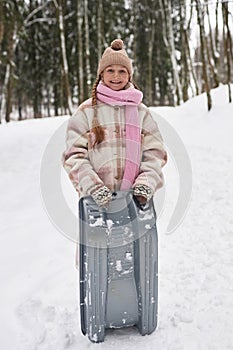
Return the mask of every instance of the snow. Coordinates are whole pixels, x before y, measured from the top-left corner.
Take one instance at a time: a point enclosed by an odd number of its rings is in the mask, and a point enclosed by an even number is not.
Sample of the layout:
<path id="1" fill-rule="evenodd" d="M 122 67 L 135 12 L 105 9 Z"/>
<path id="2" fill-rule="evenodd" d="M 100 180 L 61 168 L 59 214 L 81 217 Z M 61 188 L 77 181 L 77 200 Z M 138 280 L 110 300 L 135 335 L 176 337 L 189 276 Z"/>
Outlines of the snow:
<path id="1" fill-rule="evenodd" d="M 122 267 L 121 260 L 116 260 L 116 269 L 118 272 L 122 271 Z"/>
<path id="2" fill-rule="evenodd" d="M 61 230 L 53 224 L 46 211 L 42 200 L 40 184 L 40 174 L 41 166 L 48 142 L 57 130 L 61 128 L 61 136 L 57 144 L 57 159 L 61 159 L 61 153 L 64 148 L 64 136 L 67 117 L 52 118 L 22 121 L 0 126 L 0 160 L 1 172 L 0 185 L 1 201 L 0 270 L 1 276 L 0 307 L 1 311 L 0 322 L 0 343 L 2 349 L 39 350 L 87 349 L 96 347 L 109 350 L 113 349 L 178 350 L 224 350 L 233 349 L 233 335 L 232 331 L 233 317 L 233 220 L 232 216 L 233 200 L 233 156 L 232 152 L 233 106 L 227 102 L 227 90 L 226 85 L 212 91 L 214 107 L 208 114 L 206 110 L 206 97 L 202 94 L 175 108 L 152 108 L 168 122 L 183 141 L 192 165 L 192 194 L 186 215 L 178 227 L 168 235 L 166 231 L 166 224 L 177 200 L 179 170 L 170 148 L 171 157 L 164 170 L 166 185 L 166 196 L 163 210 L 158 218 L 159 242 L 159 322 L 157 331 L 148 336 L 142 337 L 135 328 L 108 330 L 104 343 L 97 345 L 91 344 L 88 339 L 81 334 L 78 301 L 78 274 L 75 268 L 75 242 L 67 235 L 61 234 Z M 67 176 L 61 171 L 62 190 L 70 210 L 76 212 L 77 196 L 71 185 Z"/>
<path id="3" fill-rule="evenodd" d="M 92 223 L 90 223 L 91 228 L 92 227 L 103 226 L 104 222 L 103 218 L 101 217 L 99 218 L 98 218 Z"/>

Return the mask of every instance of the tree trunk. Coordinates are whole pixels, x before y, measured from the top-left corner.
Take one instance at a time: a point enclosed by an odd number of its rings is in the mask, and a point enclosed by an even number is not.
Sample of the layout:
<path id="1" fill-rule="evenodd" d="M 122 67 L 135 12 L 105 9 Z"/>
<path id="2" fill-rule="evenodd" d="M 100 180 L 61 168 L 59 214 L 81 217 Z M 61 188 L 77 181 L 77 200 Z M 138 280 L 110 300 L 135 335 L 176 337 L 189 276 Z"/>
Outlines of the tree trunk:
<path id="1" fill-rule="evenodd" d="M 196 4 L 197 18 L 199 27 L 200 37 L 201 49 L 202 69 L 202 76 L 204 84 L 204 89 L 206 93 L 207 97 L 207 105 L 209 111 L 212 107 L 212 102 L 209 83 L 207 69 L 207 51 L 205 38 L 205 34 L 203 20 L 203 13 L 202 15 L 200 11 L 201 5 L 200 0 L 196 0 Z"/>
<path id="2" fill-rule="evenodd" d="M 59 95 L 58 91 L 57 84 L 54 84 L 53 87 L 54 102 L 53 106 L 54 104 L 54 116 L 58 116 L 59 114 Z"/>
<path id="3" fill-rule="evenodd" d="M 211 25 L 210 16 L 209 11 L 208 2 L 207 0 L 205 4 L 206 8 L 207 16 L 208 20 L 209 32 L 208 38 L 206 38 L 207 42 L 206 46 L 207 48 L 207 52 L 209 65 L 211 69 L 214 81 L 214 87 L 218 87 L 219 85 L 219 77 L 216 65 L 217 60 L 216 59 L 216 51 L 214 47 L 213 33 Z M 208 43 L 209 41 L 209 45 L 208 47 Z"/>
<path id="4" fill-rule="evenodd" d="M 191 76 L 193 80 L 195 88 L 195 94 L 198 95 L 199 93 L 199 88 L 196 75 L 194 70 L 193 63 L 191 55 L 189 46 L 189 42 L 187 30 L 184 30 L 184 34 L 185 46 L 187 54 L 188 62 L 189 69 L 191 73 Z"/>
<path id="5" fill-rule="evenodd" d="M 23 119 L 22 116 L 22 99 L 20 94 L 18 97 L 18 121 L 21 121 Z"/>
<path id="6" fill-rule="evenodd" d="M 180 33 L 182 49 L 181 52 L 181 75 L 182 95 L 183 101 L 187 101 L 189 97 L 188 92 L 189 87 L 190 83 L 190 72 L 188 58 L 188 53 L 189 47 L 186 47 L 186 38 L 187 34 L 186 23 L 185 24 L 186 18 L 186 8 L 184 2 L 185 1 L 180 0 L 179 3 L 179 12 L 181 24 L 180 25 Z"/>
<path id="7" fill-rule="evenodd" d="M 139 63 L 138 65 L 137 47 L 138 43 L 136 39 L 135 41 L 135 38 L 137 38 L 137 27 L 135 24 L 133 27 L 133 36 L 134 38 L 133 42 L 132 57 L 134 64 L 134 69 L 133 80 L 136 82 L 140 81 L 139 80 L 139 74 L 138 69 Z M 134 3 L 134 1 L 132 1 L 132 17 L 135 22 L 136 22 L 137 18 L 137 8 L 138 10 L 137 4 Z"/>
<path id="8" fill-rule="evenodd" d="M 219 0 L 217 0 L 215 10 L 215 61 L 216 59 L 215 63 L 218 70 L 219 67 L 220 49 L 219 44 Z"/>
<path id="9" fill-rule="evenodd" d="M 4 20 L 3 9 L 3 3 L 4 2 L 0 1 L 0 45 L 1 45 L 4 35 L 4 23 L 3 18 Z"/>
<path id="10" fill-rule="evenodd" d="M 65 35 L 64 26 L 64 21 L 62 7 L 62 0 L 57 0 L 59 1 L 58 3 L 54 0 L 54 3 L 56 7 L 58 15 L 58 19 L 60 38 L 61 53 L 62 59 L 62 76 L 64 88 L 66 104 L 66 106 L 68 109 L 69 114 L 72 114 L 72 104 L 70 88 L 69 79 L 69 73 L 67 56 L 66 49 Z"/>
<path id="11" fill-rule="evenodd" d="M 152 99 L 154 89 L 153 84 L 153 53 L 154 43 L 155 29 L 155 25 L 154 10 L 152 9 L 151 13 L 149 13 L 149 33 L 148 52 L 148 69 L 147 88 L 147 103 L 149 106 L 153 105 L 153 97 Z"/>
<path id="12" fill-rule="evenodd" d="M 8 35 L 7 54 L 7 62 L 4 81 L 2 94 L 1 107 L 0 109 L 2 117 L 5 113 L 5 121 L 8 122 L 10 121 L 10 115 L 12 111 L 12 82 L 14 65 L 13 60 L 14 52 L 16 47 L 17 39 L 17 28 L 16 23 L 13 23 L 12 28 Z"/>
<path id="13" fill-rule="evenodd" d="M 228 95 L 229 103 L 233 102 L 232 101 L 231 90 L 231 70 L 232 58 L 231 35 L 229 25 L 229 21 L 228 19 L 229 15 L 228 4 L 229 3 L 225 2 L 223 4 L 222 2 L 223 21 L 224 29 L 223 34 L 224 32 L 224 48 L 226 59 L 227 75 Z"/>
<path id="14" fill-rule="evenodd" d="M 0 123 L 2 122 L 2 118 L 5 114 L 5 119 L 7 122 L 7 117 L 5 113 L 6 109 L 6 104 L 7 94 L 10 77 L 10 69 L 11 71 L 10 63 L 7 63 L 5 74 L 5 76 L 2 91 L 1 103 L 0 116 Z"/>
<path id="15" fill-rule="evenodd" d="M 102 0 L 99 0 L 98 2 L 97 19 L 97 38 L 98 56 L 98 63 L 100 60 L 102 55 L 103 39 L 103 25 L 104 21 L 103 16 L 103 5 Z"/>
<path id="16" fill-rule="evenodd" d="M 45 87 L 47 102 L 47 107 L 46 105 L 47 109 L 47 116 L 50 117 L 51 117 L 50 106 L 50 97 L 51 99 L 50 92 L 50 88 L 49 83 L 47 80 L 45 83 Z"/>
<path id="17" fill-rule="evenodd" d="M 84 16 L 85 34 L 85 53 L 86 71 L 86 82 L 87 92 L 86 90 L 87 96 L 90 94 L 91 86 L 91 76 L 90 59 L 90 55 L 89 30 L 88 11 L 88 0 L 84 0 Z"/>
<path id="18" fill-rule="evenodd" d="M 77 45 L 78 49 L 78 80 L 79 88 L 78 95 L 79 103 L 83 102 L 84 100 L 84 76 L 83 71 L 84 73 L 83 56 L 83 41 L 82 37 L 83 31 L 83 15 L 84 17 L 83 8 L 83 0 L 78 0 L 77 3 L 77 19 L 78 37 L 78 41 Z"/>
<path id="19" fill-rule="evenodd" d="M 176 104 L 180 104 L 182 100 L 182 90 L 181 85 L 176 58 L 175 49 L 174 38 L 173 34 L 172 21 L 171 0 L 160 0 L 161 8 L 163 14 L 164 22 L 163 20 L 166 30 L 166 38 L 164 42 L 168 49 L 170 56 L 172 67 L 173 72 L 174 90 L 174 94 L 176 94 Z"/>

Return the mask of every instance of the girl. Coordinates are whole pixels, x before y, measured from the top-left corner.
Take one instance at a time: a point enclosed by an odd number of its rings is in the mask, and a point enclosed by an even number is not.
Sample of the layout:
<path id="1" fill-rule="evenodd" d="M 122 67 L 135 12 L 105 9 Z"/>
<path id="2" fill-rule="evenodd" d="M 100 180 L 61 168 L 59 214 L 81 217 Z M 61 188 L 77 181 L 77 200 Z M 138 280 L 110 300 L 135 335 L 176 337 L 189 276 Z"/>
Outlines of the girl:
<path id="1" fill-rule="evenodd" d="M 113 191 L 133 189 L 134 195 L 143 206 L 163 184 L 162 168 L 168 159 L 159 130 L 147 107 L 142 102 L 143 93 L 132 83 L 132 64 L 125 50 L 123 40 L 117 39 L 104 52 L 98 67 L 97 78 L 92 91 L 92 98 L 82 103 L 68 122 L 67 135 L 67 148 L 63 155 L 63 164 L 75 188 L 80 196 L 91 195 L 99 206 L 107 207 L 111 200 Z"/>

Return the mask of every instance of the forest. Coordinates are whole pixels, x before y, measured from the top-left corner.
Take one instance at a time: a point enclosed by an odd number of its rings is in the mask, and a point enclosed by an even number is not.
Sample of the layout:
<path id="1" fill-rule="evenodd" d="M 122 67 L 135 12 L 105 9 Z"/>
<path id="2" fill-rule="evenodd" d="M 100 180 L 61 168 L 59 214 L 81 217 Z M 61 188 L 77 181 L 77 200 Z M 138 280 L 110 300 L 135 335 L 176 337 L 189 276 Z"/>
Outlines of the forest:
<path id="1" fill-rule="evenodd" d="M 134 71 L 134 80 L 144 93 L 144 102 L 149 106 L 176 106 L 201 93 L 206 92 L 206 107 L 209 111 L 212 106 L 211 90 L 221 84 L 228 84 L 228 101 L 232 102 L 231 82 L 233 82 L 233 1 L 203 0 L 116 0 L 7 0 L 0 0 L 0 123 L 31 118 L 40 118 L 67 114 L 71 114 L 76 106 L 90 96 L 92 85 L 96 78 L 98 61 L 106 47 L 116 38 L 120 38 L 124 41 L 127 52 L 133 61 Z"/>

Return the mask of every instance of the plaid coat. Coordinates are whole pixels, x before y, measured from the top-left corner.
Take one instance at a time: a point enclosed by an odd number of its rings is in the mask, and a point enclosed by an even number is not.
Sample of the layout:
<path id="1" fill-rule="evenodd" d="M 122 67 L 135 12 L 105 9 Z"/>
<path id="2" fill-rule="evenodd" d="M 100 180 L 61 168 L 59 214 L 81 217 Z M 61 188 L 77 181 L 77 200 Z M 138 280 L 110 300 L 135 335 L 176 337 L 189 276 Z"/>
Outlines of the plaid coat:
<path id="1" fill-rule="evenodd" d="M 68 122 L 66 141 L 67 148 L 63 154 L 63 165 L 67 172 L 75 188 L 81 196 L 92 193 L 103 185 L 107 186 L 112 191 L 119 191 L 124 172 L 126 150 L 125 133 L 125 106 L 112 106 L 98 102 L 97 109 L 98 120 L 100 125 L 104 128 L 105 138 L 103 142 L 94 146 L 95 140 L 95 134 L 91 131 L 94 112 L 91 103 L 91 98 L 80 105 Z M 142 184 L 149 186 L 153 193 L 163 185 L 163 181 L 162 168 L 165 164 L 167 160 L 167 155 L 164 147 L 162 138 L 156 123 L 152 117 L 148 108 L 141 103 L 138 108 L 141 131 L 141 161 L 138 175 L 133 185 Z"/>

